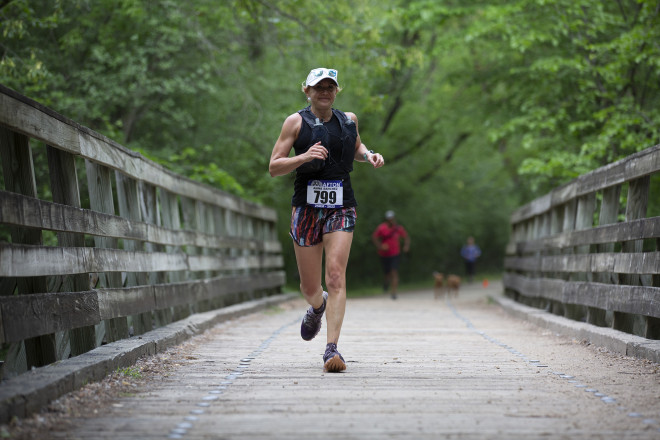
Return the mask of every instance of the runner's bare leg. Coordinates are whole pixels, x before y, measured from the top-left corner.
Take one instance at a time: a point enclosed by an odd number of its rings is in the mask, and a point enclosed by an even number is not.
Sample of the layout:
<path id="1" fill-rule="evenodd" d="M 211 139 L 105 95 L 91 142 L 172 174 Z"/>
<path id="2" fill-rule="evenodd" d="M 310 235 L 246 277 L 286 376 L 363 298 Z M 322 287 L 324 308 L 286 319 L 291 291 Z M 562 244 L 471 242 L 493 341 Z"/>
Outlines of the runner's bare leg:
<path id="1" fill-rule="evenodd" d="M 319 243 L 318 245 L 307 247 L 298 246 L 294 241 L 294 247 L 300 279 L 300 290 L 307 302 L 313 307 L 317 309 L 323 305 L 323 298 L 322 294 L 323 290 L 321 283 L 322 269 L 323 243 Z"/>
<path id="2" fill-rule="evenodd" d="M 337 343 L 339 338 L 344 317 L 346 304 L 346 273 L 353 233 L 342 231 L 337 231 L 323 235 L 323 245 L 325 249 L 325 275 L 326 287 L 329 294 L 326 309 L 327 333 L 327 343 Z"/>

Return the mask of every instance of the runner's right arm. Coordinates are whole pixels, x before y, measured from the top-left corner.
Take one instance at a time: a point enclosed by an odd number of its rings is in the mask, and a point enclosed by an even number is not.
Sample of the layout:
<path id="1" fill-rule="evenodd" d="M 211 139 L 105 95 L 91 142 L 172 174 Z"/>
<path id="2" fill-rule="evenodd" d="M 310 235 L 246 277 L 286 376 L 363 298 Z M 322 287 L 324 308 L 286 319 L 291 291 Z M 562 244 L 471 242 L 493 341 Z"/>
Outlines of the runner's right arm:
<path id="1" fill-rule="evenodd" d="M 313 145 L 304 153 L 300 155 L 289 157 L 291 150 L 301 128 L 302 118 L 298 113 L 294 113 L 284 121 L 280 135 L 274 146 L 271 156 L 269 166 L 269 172 L 272 177 L 284 175 L 293 171 L 301 165 L 314 159 L 326 159 L 328 154 L 327 149 L 319 142 Z"/>

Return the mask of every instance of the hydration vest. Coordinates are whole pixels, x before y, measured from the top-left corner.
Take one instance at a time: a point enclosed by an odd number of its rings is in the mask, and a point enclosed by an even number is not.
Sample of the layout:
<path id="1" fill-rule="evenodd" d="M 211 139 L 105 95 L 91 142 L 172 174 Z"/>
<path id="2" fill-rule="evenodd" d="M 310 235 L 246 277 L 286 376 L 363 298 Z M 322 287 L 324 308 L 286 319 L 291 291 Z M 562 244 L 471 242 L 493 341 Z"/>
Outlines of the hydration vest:
<path id="1" fill-rule="evenodd" d="M 347 173 L 352 171 L 355 152 L 355 145 L 357 138 L 357 130 L 354 121 L 343 112 L 333 108 L 332 112 L 339 122 L 341 129 L 342 154 L 339 164 L 342 169 Z M 320 141 L 326 148 L 329 148 L 329 135 L 327 129 L 320 120 L 311 111 L 310 106 L 298 111 L 304 122 L 310 127 L 312 134 L 312 138 L 310 144 L 303 148 L 295 148 L 295 154 L 298 155 L 305 153 L 311 146 Z M 318 172 L 326 166 L 328 160 L 315 159 L 311 161 L 303 164 L 295 170 L 299 173 L 309 173 Z"/>

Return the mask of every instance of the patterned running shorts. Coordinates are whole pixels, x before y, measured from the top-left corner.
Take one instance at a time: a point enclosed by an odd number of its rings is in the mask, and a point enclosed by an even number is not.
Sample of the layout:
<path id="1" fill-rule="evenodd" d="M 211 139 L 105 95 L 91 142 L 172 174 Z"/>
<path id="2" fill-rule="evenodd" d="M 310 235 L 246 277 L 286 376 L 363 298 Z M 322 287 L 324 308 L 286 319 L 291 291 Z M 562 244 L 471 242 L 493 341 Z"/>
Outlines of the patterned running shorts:
<path id="1" fill-rule="evenodd" d="M 324 234 L 338 231 L 353 232 L 355 227 L 357 215 L 355 207 L 343 208 L 318 208 L 310 206 L 299 206 L 293 208 L 292 212 L 290 230 L 290 235 L 295 242 L 300 246 L 306 247 L 316 245 L 322 242 Z"/>

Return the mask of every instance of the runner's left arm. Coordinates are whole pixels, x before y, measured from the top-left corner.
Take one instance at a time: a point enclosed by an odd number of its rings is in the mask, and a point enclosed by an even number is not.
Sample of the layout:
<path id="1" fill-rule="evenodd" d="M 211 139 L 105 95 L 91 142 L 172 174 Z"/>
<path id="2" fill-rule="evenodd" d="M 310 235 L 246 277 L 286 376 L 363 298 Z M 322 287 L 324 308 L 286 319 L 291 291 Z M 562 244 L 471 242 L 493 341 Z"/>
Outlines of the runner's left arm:
<path id="1" fill-rule="evenodd" d="M 382 167 L 384 164 L 384 160 L 381 154 L 377 153 L 372 154 L 366 145 L 362 143 L 359 133 L 358 126 L 358 120 L 356 115 L 352 113 L 348 112 L 346 114 L 355 122 L 357 134 L 356 143 L 356 149 L 354 157 L 355 160 L 361 162 L 367 162 L 372 164 L 376 168 Z"/>

